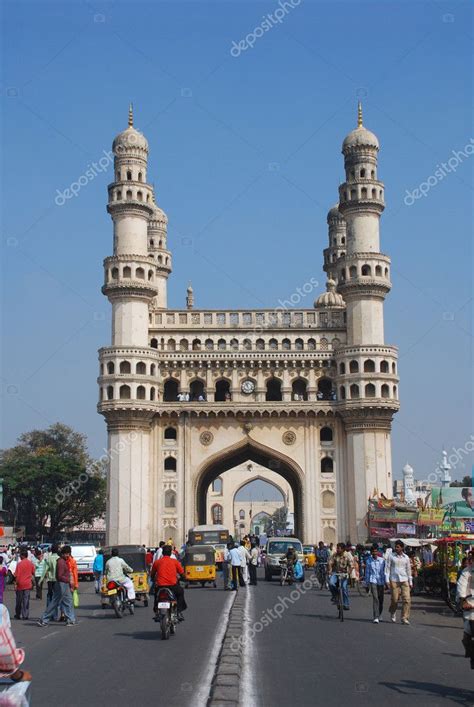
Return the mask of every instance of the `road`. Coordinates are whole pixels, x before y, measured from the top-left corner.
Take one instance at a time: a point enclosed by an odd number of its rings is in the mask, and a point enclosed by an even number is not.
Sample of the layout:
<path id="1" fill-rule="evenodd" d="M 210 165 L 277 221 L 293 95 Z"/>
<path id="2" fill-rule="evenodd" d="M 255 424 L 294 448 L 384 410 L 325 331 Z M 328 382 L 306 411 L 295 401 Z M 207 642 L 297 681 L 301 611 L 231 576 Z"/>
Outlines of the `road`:
<path id="1" fill-rule="evenodd" d="M 389 623 L 387 611 L 379 626 L 371 623 L 371 599 L 351 595 L 351 609 L 340 623 L 326 593 L 311 589 L 303 593 L 277 583 L 260 581 L 258 586 L 241 590 L 248 593 L 249 633 L 245 647 L 248 669 L 245 706 L 270 707 L 281 705 L 307 706 L 322 703 L 327 707 L 343 705 L 411 705 L 435 707 L 443 705 L 474 705 L 474 677 L 461 648 L 461 622 L 440 601 L 415 597 L 410 626 Z M 118 620 L 111 611 L 100 609 L 91 584 L 81 583 L 81 606 L 78 610 L 78 625 L 71 628 L 53 624 L 42 630 L 31 621 L 12 621 L 17 642 L 25 647 L 27 654 L 25 665 L 34 674 L 33 697 L 35 707 L 57 704 L 61 707 L 113 704 L 119 707 L 135 703 L 187 707 L 204 706 L 232 593 L 212 588 L 192 588 L 187 591 L 188 610 L 176 636 L 165 642 L 160 640 L 158 628 L 152 620 L 151 608 L 137 607 L 135 615 Z M 44 603 L 32 599 L 31 617 L 37 618 Z M 13 593 L 8 589 L 6 603 L 11 609 Z"/>

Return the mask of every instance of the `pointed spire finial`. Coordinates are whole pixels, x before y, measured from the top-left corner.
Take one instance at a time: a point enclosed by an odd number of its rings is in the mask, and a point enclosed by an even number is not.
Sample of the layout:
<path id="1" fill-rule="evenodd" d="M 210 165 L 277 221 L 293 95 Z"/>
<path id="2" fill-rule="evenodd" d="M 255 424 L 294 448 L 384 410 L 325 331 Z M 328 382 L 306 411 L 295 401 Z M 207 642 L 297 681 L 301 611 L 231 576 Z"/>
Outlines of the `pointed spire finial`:
<path id="1" fill-rule="evenodd" d="M 362 106 L 361 101 L 359 101 L 358 104 L 358 120 L 357 127 L 362 127 L 363 123 L 363 121 Z"/>
<path id="2" fill-rule="evenodd" d="M 129 105 L 128 125 L 128 127 L 133 127 L 133 105 L 131 102 Z"/>

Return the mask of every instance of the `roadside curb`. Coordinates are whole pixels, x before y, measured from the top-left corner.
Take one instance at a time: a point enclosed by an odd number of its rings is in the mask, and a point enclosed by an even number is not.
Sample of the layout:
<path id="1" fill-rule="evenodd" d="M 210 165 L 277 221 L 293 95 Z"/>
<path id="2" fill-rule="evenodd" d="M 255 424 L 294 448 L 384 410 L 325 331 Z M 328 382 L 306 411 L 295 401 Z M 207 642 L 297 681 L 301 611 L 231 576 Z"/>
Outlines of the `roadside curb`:
<path id="1" fill-rule="evenodd" d="M 207 707 L 231 707 L 240 705 L 240 681 L 243 669 L 243 650 L 245 623 L 245 590 L 236 591 L 234 600 L 228 616 L 227 626 L 223 638 L 220 652 L 216 664 L 211 686 Z"/>

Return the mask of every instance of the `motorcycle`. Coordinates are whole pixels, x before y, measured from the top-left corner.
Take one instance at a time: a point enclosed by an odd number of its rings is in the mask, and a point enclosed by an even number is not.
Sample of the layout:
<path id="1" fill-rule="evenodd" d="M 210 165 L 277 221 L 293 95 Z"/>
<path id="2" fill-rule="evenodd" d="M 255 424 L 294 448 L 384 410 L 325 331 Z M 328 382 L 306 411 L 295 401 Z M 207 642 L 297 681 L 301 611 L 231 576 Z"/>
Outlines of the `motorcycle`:
<path id="1" fill-rule="evenodd" d="M 169 588 L 162 588 L 157 591 L 157 600 L 155 614 L 155 621 L 160 622 L 162 640 L 167 640 L 170 636 L 175 634 L 178 621 L 177 601 L 175 596 Z"/>
<path id="2" fill-rule="evenodd" d="M 286 583 L 291 586 L 295 580 L 294 577 L 294 572 L 293 565 L 288 566 L 287 560 L 280 560 L 281 573 L 280 574 L 280 584 L 282 587 Z"/>
<path id="3" fill-rule="evenodd" d="M 119 583 L 113 580 L 107 582 L 106 587 L 106 593 L 109 599 L 111 607 L 113 608 L 117 618 L 122 618 L 126 609 L 127 609 L 132 616 L 134 613 L 134 602 L 128 599 L 127 590 Z"/>

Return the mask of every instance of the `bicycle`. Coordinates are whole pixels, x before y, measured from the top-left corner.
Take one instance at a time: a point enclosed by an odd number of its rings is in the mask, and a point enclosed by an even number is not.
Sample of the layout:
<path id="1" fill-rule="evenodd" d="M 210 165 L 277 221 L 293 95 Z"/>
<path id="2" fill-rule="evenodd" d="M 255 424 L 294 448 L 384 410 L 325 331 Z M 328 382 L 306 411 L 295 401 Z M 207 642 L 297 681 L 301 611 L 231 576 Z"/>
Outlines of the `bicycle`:
<path id="1" fill-rule="evenodd" d="M 316 566 L 316 577 L 322 591 L 323 588 L 328 588 L 327 573 L 327 563 L 322 562 L 318 562 Z"/>
<path id="2" fill-rule="evenodd" d="M 343 588 L 343 584 L 342 579 L 348 579 L 348 573 L 336 573 L 338 580 L 338 589 L 337 602 L 336 600 L 338 611 L 338 616 L 341 622 L 345 621 L 344 620 L 344 609 Z"/>

